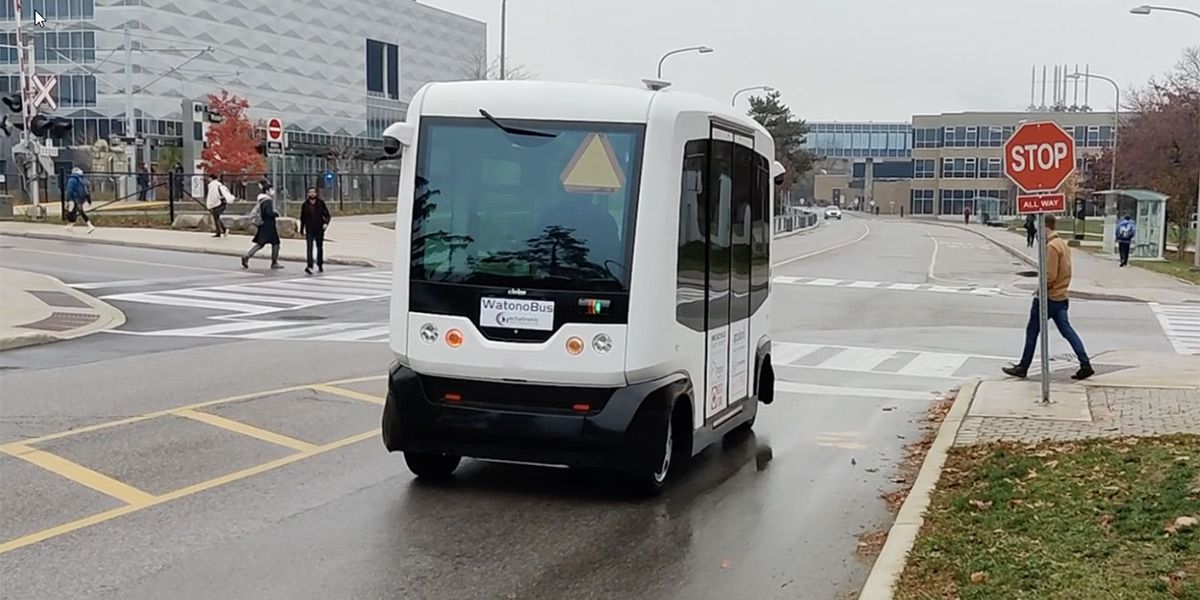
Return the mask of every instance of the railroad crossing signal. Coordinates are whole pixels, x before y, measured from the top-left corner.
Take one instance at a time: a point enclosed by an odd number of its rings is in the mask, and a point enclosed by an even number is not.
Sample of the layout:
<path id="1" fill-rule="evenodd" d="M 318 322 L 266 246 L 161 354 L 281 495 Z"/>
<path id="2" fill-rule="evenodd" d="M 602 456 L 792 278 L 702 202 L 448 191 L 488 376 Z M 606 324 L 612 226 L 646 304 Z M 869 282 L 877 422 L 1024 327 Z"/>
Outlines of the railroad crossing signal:
<path id="1" fill-rule="evenodd" d="M 32 86 L 32 93 L 33 97 L 31 103 L 34 110 L 37 110 L 40 106 L 44 104 L 48 105 L 51 110 L 56 110 L 59 106 L 53 90 L 57 87 L 58 81 L 57 75 L 51 74 L 40 76 L 35 74 L 29 78 Z"/>
<path id="2" fill-rule="evenodd" d="M 1052 192 L 1060 188 L 1075 169 L 1076 153 L 1074 138 L 1054 122 L 1036 122 L 1022 124 L 1004 145 L 1004 174 L 1027 193 Z"/>

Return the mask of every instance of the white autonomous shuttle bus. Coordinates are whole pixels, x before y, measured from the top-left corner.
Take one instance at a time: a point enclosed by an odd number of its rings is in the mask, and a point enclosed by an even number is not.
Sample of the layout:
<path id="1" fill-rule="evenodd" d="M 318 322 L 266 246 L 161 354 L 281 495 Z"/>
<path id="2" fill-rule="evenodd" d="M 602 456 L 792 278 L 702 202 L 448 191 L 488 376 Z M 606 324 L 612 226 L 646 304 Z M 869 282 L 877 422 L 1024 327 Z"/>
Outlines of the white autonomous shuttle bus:
<path id="1" fill-rule="evenodd" d="M 387 449 L 403 452 L 408 466 L 417 476 L 448 476 L 465 457 L 557 465 L 598 467 L 624 472 L 649 493 L 659 492 L 671 469 L 734 430 L 753 427 L 758 402 L 771 403 L 774 384 L 769 336 L 773 180 L 782 173 L 768 132 L 752 120 L 709 98 L 664 89 L 665 82 L 647 81 L 645 86 L 510 81 L 429 83 L 412 98 L 407 120 L 385 131 L 385 147 L 391 154 L 402 150 L 389 344 L 395 356 L 381 428 Z"/>

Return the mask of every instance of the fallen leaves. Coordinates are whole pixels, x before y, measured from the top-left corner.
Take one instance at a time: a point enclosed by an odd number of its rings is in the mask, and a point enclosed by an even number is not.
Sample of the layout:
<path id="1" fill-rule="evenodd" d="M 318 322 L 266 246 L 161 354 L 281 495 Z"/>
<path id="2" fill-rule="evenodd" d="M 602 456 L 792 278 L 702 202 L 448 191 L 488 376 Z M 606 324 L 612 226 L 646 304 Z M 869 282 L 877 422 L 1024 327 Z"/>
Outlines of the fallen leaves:
<path id="1" fill-rule="evenodd" d="M 983 571 L 978 571 L 971 574 L 970 577 L 971 582 L 975 584 L 982 584 L 986 582 L 988 578 L 988 574 Z"/>
<path id="2" fill-rule="evenodd" d="M 970 500 L 969 504 L 977 510 L 984 511 L 989 510 L 993 506 L 993 502 L 991 501 Z"/>
<path id="3" fill-rule="evenodd" d="M 866 559 L 873 559 L 878 556 L 882 549 L 888 536 L 888 531 L 877 530 L 879 531 L 870 531 L 860 534 L 856 550 L 858 555 Z"/>

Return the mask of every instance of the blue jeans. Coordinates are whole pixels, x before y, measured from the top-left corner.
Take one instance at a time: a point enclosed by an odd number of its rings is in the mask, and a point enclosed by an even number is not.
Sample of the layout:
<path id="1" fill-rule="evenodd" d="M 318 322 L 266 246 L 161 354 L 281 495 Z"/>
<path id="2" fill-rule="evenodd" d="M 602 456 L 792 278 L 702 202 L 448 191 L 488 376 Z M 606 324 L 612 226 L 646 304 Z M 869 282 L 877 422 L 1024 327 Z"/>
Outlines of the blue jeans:
<path id="1" fill-rule="evenodd" d="M 1048 316 L 1056 325 L 1060 333 L 1068 342 L 1078 358 L 1081 366 L 1089 365 L 1090 361 L 1088 357 L 1082 341 L 1070 323 L 1068 317 L 1069 300 L 1058 301 L 1048 300 Z M 1023 369 L 1030 368 L 1037 344 L 1040 327 L 1039 303 L 1038 298 L 1033 298 L 1029 320 L 1026 329 L 1026 337 L 1024 349 L 1021 359 L 1017 366 Z"/>

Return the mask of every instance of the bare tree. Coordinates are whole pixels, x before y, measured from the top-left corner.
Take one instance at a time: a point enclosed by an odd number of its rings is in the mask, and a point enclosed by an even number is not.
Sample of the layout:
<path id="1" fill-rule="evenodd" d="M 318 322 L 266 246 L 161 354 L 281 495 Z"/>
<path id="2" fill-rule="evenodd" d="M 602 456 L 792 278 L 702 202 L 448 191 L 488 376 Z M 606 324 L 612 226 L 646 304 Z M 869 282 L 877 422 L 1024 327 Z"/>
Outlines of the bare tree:
<path id="1" fill-rule="evenodd" d="M 472 80 L 494 80 L 501 79 L 500 74 L 499 58 L 489 58 L 486 52 L 476 52 L 463 62 L 463 79 Z M 529 72 L 524 65 L 513 65 L 510 60 L 506 68 L 506 80 L 525 80 L 534 79 L 535 75 Z"/>
<path id="2" fill-rule="evenodd" d="M 328 147 L 328 157 L 333 163 L 335 172 L 340 173 L 345 173 L 351 171 L 353 166 L 353 162 L 362 155 L 362 148 L 352 144 L 350 138 L 334 138 L 334 140 Z"/>

